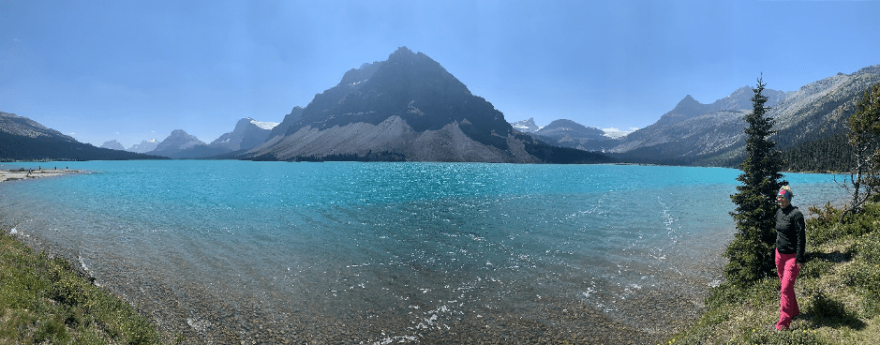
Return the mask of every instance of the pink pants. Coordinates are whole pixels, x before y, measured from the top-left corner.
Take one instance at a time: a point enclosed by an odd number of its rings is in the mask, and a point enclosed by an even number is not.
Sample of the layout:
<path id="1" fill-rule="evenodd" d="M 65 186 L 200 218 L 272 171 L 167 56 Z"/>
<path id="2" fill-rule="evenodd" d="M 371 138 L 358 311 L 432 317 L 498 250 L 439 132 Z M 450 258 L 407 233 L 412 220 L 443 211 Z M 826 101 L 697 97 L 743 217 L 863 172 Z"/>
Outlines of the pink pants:
<path id="1" fill-rule="evenodd" d="M 798 275 L 799 269 L 796 263 L 796 254 L 780 254 L 777 249 L 775 256 L 775 261 L 781 285 L 780 296 L 780 318 L 776 325 L 776 329 L 781 330 L 788 329 L 793 317 L 799 315 L 799 309 L 794 289 L 794 285 Z"/>

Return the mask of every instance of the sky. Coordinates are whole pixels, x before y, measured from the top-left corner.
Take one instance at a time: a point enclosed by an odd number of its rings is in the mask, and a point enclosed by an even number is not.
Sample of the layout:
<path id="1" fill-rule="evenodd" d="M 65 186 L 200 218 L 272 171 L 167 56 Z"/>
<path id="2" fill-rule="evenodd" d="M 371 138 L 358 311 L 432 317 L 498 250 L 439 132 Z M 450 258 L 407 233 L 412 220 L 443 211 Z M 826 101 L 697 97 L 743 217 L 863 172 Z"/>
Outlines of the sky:
<path id="1" fill-rule="evenodd" d="M 593 0 L 589 1 L 527 0 L 405 0 L 297 1 L 291 0 L 211 1 L 0 0 L 0 110 L 24 116 L 95 146 L 116 139 L 126 147 L 153 138 L 163 141 L 174 129 L 182 129 L 208 143 L 234 128 L 237 121 L 246 117 L 277 123 L 295 106 L 307 106 L 314 96 L 336 85 L 347 70 L 385 59 L 402 45 L 431 57 L 467 86 L 472 93 L 489 101 L 511 122 L 532 118 L 542 127 L 557 119 L 568 119 L 595 128 L 640 128 L 653 124 L 688 94 L 704 104 L 713 102 L 744 86 L 754 86 L 760 75 L 770 89 L 788 91 L 840 73 L 850 74 L 864 67 L 880 64 L 880 1 L 759 1 Z"/>

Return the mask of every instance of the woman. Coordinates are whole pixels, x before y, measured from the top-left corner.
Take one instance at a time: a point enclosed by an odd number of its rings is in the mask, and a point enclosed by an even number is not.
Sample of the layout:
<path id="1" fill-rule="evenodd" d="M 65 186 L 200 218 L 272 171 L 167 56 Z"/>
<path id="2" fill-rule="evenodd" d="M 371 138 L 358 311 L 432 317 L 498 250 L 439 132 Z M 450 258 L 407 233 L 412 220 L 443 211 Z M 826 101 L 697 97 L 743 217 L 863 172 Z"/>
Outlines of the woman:
<path id="1" fill-rule="evenodd" d="M 792 319 L 800 313 L 794 289 L 794 285 L 800 270 L 805 262 L 804 256 L 805 240 L 805 222 L 802 213 L 790 203 L 793 195 L 789 186 L 783 186 L 779 191 L 777 197 L 777 203 L 780 207 L 775 215 L 777 236 L 775 258 L 778 275 L 781 284 L 780 299 L 780 317 L 775 327 L 778 331 L 788 329 Z"/>

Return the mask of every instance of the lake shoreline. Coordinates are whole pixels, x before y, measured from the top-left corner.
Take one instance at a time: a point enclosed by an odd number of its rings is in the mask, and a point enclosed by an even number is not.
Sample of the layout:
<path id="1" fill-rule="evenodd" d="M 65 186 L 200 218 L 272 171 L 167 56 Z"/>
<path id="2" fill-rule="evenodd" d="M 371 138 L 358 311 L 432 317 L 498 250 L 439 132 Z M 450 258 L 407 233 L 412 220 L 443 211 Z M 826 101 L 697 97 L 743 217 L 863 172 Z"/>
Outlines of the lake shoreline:
<path id="1" fill-rule="evenodd" d="M 0 206 L 0 224 L 13 229 L 32 247 L 67 259 L 99 284 L 147 314 L 165 334 L 181 333 L 194 343 L 272 343 L 297 342 L 336 343 L 501 343 L 610 343 L 653 344 L 690 325 L 704 312 L 703 300 L 721 277 L 723 247 L 734 231 L 726 212 L 733 171 L 686 168 L 597 166 L 579 167 L 437 164 L 378 165 L 372 164 L 278 165 L 244 162 L 94 162 L 71 164 L 71 168 L 100 172 L 44 181 L 0 185 L 6 199 Z M 695 178 L 706 192 L 685 197 Z M 807 183 L 822 183 L 827 177 L 804 176 Z M 649 216 L 629 223 L 633 210 Z M 802 188 L 805 203 L 812 193 Z"/>
<path id="2" fill-rule="evenodd" d="M 239 298 L 232 295 L 219 295 L 207 287 L 191 282 L 170 282 L 160 277 L 136 273 L 139 268 L 129 265 L 122 252 L 118 258 L 111 258 L 119 264 L 108 271 L 86 266 L 80 255 L 53 244 L 49 240 L 14 229 L 7 233 L 36 252 L 44 252 L 50 257 L 60 257 L 71 262 L 74 270 L 114 296 L 137 308 L 140 314 L 149 318 L 166 339 L 182 334 L 188 344 L 225 343 L 269 344 L 314 341 L 321 343 L 358 343 L 364 340 L 374 344 L 401 343 L 492 343 L 505 342 L 542 344 L 563 342 L 584 343 L 654 344 L 690 326 L 703 312 L 702 298 L 708 297 L 709 287 L 699 283 L 687 288 L 647 289 L 616 305 L 617 310 L 611 314 L 556 296 L 548 296 L 541 300 L 543 316 L 524 319 L 509 311 L 483 309 L 479 318 L 466 319 L 448 329 L 439 329 L 412 335 L 413 327 L 394 329 L 406 322 L 404 314 L 365 323 L 363 328 L 352 328 L 351 321 L 364 319 L 366 315 L 357 315 L 344 319 L 322 316 L 300 319 L 267 315 L 263 307 L 245 308 L 229 306 L 229 300 Z M 315 320 L 324 320 L 316 325 Z"/>
<path id="3" fill-rule="evenodd" d="M 57 169 L 57 167 L 53 167 L 52 169 L 27 169 L 23 168 L 7 170 L 0 169 L 0 183 L 10 181 L 24 180 L 41 178 L 56 177 L 65 175 L 83 173 L 79 170 L 62 169 Z"/>

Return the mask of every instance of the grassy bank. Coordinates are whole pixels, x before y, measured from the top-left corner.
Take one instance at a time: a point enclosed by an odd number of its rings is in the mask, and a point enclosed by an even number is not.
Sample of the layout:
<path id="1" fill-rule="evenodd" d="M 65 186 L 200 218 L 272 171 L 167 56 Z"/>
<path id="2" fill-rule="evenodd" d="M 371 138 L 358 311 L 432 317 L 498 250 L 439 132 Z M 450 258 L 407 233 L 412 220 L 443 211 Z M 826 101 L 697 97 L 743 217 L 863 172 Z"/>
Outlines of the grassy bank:
<path id="1" fill-rule="evenodd" d="M 668 339 L 665 344 L 880 344 L 880 204 L 874 203 L 867 206 L 865 212 L 851 218 L 843 225 L 835 223 L 841 211 L 830 207 L 810 210 L 819 217 L 807 221 L 806 263 L 798 278 L 795 288 L 801 312 L 792 322 L 790 330 L 777 332 L 773 327 L 779 316 L 779 283 L 777 277 L 767 278 L 748 288 L 739 287 L 726 283 L 714 289 L 711 296 L 706 300 L 707 310 L 692 327 Z"/>
<path id="2" fill-rule="evenodd" d="M 68 261 L 58 258 L 49 258 L 43 253 L 36 253 L 0 229 L 0 344 L 157 344 L 164 343 L 159 333 L 150 321 L 136 312 L 133 307 L 92 284 L 88 279 L 76 273 Z"/>

